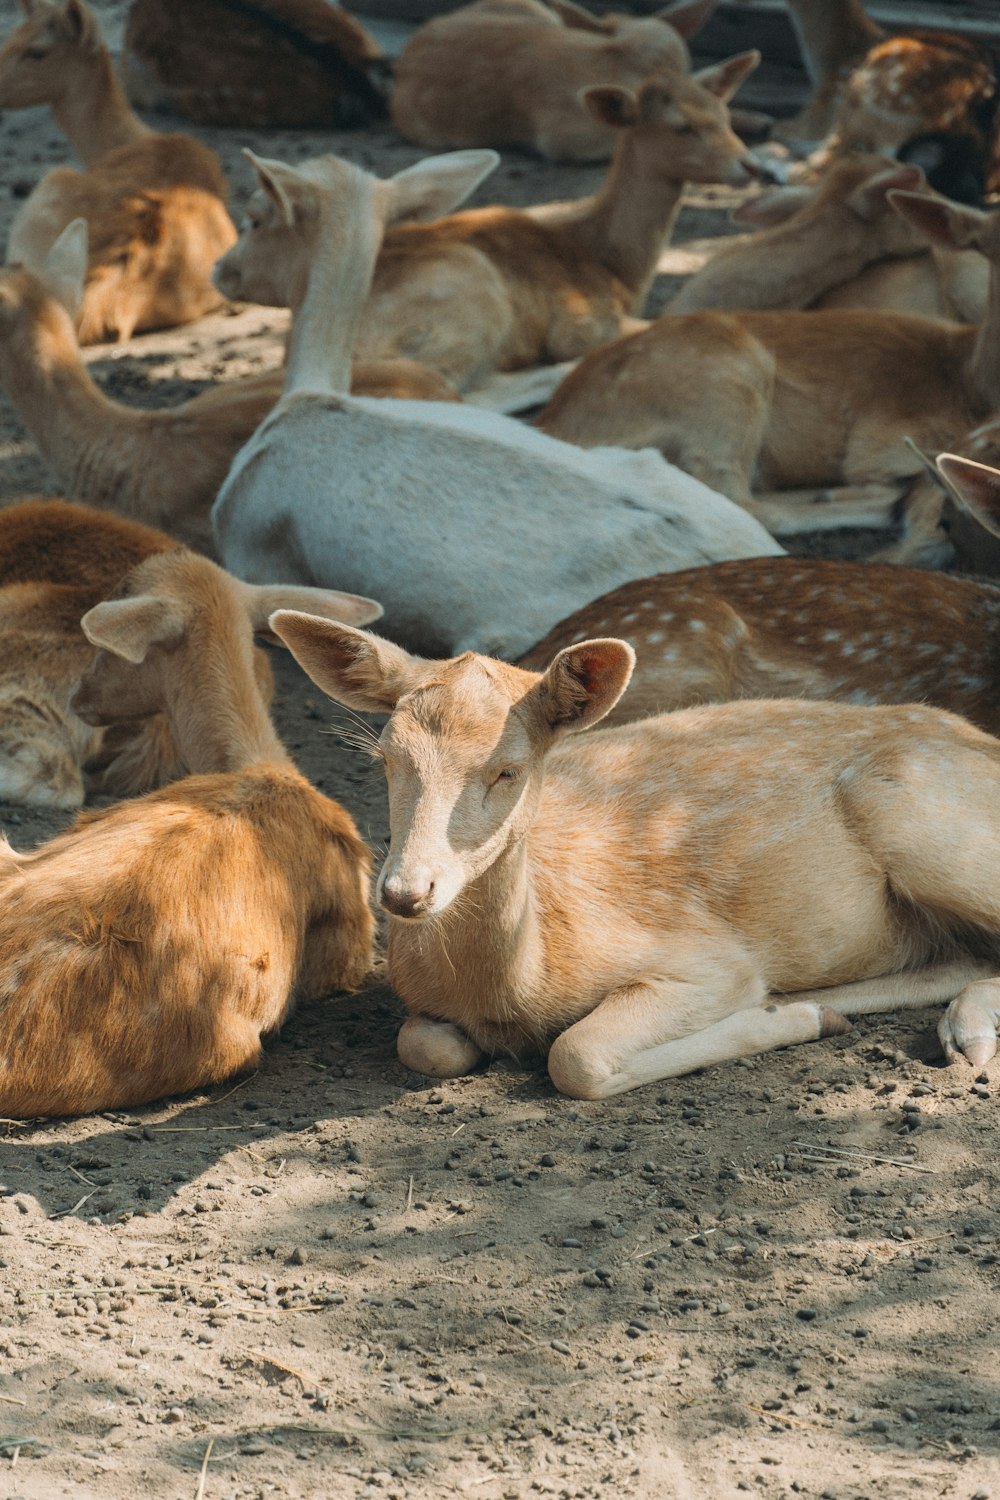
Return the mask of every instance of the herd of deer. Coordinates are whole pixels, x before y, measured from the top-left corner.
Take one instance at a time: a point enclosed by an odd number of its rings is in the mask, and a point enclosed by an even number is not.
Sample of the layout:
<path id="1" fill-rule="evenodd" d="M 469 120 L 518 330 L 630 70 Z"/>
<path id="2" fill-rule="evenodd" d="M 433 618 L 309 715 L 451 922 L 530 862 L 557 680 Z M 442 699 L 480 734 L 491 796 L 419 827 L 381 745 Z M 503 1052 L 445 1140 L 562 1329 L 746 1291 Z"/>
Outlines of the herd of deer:
<path id="1" fill-rule="evenodd" d="M 693 72 L 687 47 L 715 0 L 683 0 L 657 17 L 594 16 L 567 0 L 478 0 L 419 29 L 398 60 L 391 118 L 411 141 L 456 149 L 383 179 L 331 154 L 291 166 L 246 152 L 259 181 L 237 235 L 214 153 L 187 135 L 155 133 L 134 114 L 85 0 L 20 0 L 26 16 L 0 50 L 0 110 L 49 103 L 84 167 L 51 170 L 18 208 L 0 278 L 0 383 L 68 498 L 24 501 L 0 512 L 0 796 L 72 809 L 94 790 L 126 797 L 28 855 L 0 847 L 0 1114 L 14 1118 L 131 1105 L 219 1080 L 253 1063 L 293 1001 L 359 985 L 371 963 L 370 858 L 348 814 L 296 771 L 270 722 L 271 670 L 254 637 L 285 646 L 331 699 L 389 720 L 368 742 L 388 779 L 391 844 L 375 890 L 388 919 L 389 977 L 407 1007 L 398 1054 L 415 1071 L 453 1077 L 491 1053 L 545 1053 L 557 1089 L 593 1099 L 724 1060 L 845 1030 L 849 1015 L 948 1001 L 939 1030 L 946 1056 L 981 1068 L 995 1052 L 1000 1013 L 999 587 L 900 564 L 940 564 L 968 535 L 1000 534 L 1000 473 L 979 461 L 1000 453 L 1000 218 L 931 187 L 992 183 L 997 133 L 984 48 L 936 34 L 886 38 L 853 0 L 790 0 L 817 94 L 784 135 L 827 136 L 802 184 L 761 190 L 739 213 L 758 232 L 724 244 L 654 321 L 641 314 L 687 182 L 743 185 L 762 174 L 726 108 L 758 53 Z M 284 371 L 218 386 L 172 410 L 137 411 L 108 399 L 88 374 L 79 345 L 193 320 L 226 297 L 292 309 Z M 135 97 L 221 113 L 259 101 L 259 123 L 273 123 L 274 102 L 254 76 L 199 82 L 197 48 L 157 52 L 159 0 L 136 0 L 123 63 Z M 596 196 L 572 203 L 459 210 L 497 164 L 496 146 L 611 164 Z M 831 526 L 898 524 L 901 535 L 869 564 L 787 558 L 774 536 Z M 239 14 L 289 30 L 298 6 L 314 28 L 319 0 L 247 0 Z M 381 61 L 348 17 L 341 80 Z M 958 449 L 928 472 L 922 450 Z M 533 425 L 511 414 L 544 403 Z"/>

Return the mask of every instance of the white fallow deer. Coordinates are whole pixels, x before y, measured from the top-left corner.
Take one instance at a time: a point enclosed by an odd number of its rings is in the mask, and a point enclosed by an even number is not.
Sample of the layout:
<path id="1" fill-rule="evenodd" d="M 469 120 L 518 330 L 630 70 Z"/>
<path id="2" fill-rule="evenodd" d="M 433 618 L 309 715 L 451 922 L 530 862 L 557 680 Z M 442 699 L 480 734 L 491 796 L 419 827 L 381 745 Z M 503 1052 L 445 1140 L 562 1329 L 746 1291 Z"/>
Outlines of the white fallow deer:
<path id="1" fill-rule="evenodd" d="M 737 555 L 773 554 L 777 546 L 753 518 L 649 452 L 626 456 L 616 449 L 586 453 L 499 415 L 454 404 L 367 399 L 348 395 L 350 358 L 384 229 L 403 218 L 432 218 L 463 197 L 493 164 L 493 154 L 470 152 L 429 160 L 383 181 L 332 155 L 293 167 L 254 160 L 262 188 L 250 201 L 247 228 L 217 269 L 225 293 L 280 303 L 302 298 L 293 325 L 283 400 L 235 459 L 212 512 L 221 557 L 239 577 L 351 587 L 356 577 L 384 603 L 387 632 L 424 649 L 447 651 L 472 647 L 516 656 L 573 609 L 627 578 Z"/>
<path id="2" fill-rule="evenodd" d="M 589 354 L 564 380 L 538 420 L 543 432 L 585 445 L 611 442 L 636 447 L 655 443 L 667 457 L 748 508 L 780 535 L 838 525 L 888 525 L 907 485 L 924 467 L 911 442 L 934 452 L 1000 407 L 1000 218 L 929 195 L 892 191 L 890 201 L 924 236 L 951 249 L 974 248 L 989 260 L 991 289 L 987 318 L 978 329 L 897 312 L 875 314 L 851 311 L 703 312 L 663 316 L 648 328 Z"/>
<path id="3" fill-rule="evenodd" d="M 611 84 L 583 91 L 584 106 L 617 136 L 611 169 L 599 193 L 582 201 L 527 211 L 498 206 L 466 210 L 426 224 L 406 224 L 390 229 L 384 240 L 354 352 L 363 359 L 406 355 L 433 366 L 462 387 L 482 372 L 512 370 L 575 358 L 621 333 L 642 308 L 662 250 L 678 214 L 685 181 L 745 184 L 757 170 L 731 128 L 725 103 L 760 57 L 749 52 L 691 77 L 675 69 L 660 72 L 635 90 Z"/>
<path id="4" fill-rule="evenodd" d="M 720 241 L 707 263 L 690 277 L 669 304 L 671 313 L 719 309 L 837 308 L 908 312 L 964 323 L 981 323 L 986 316 L 989 266 L 980 253 L 933 246 L 891 208 L 887 194 L 894 188 L 925 191 L 923 171 L 913 164 L 891 163 L 881 155 L 860 154 L 834 157 L 818 186 L 798 185 L 769 189 L 739 205 L 732 216 L 735 223 L 760 229 L 758 234 Z"/>
<path id="5" fill-rule="evenodd" d="M 951 1000 L 939 1031 L 947 1054 L 980 1067 L 994 1053 L 1000 1004 L 999 954 L 983 959 L 1000 935 L 995 869 L 1000 858 L 1000 743 L 954 716 L 927 707 L 870 708 L 777 699 L 692 709 L 593 734 L 576 735 L 605 717 L 627 685 L 635 655 L 621 639 L 592 640 L 562 651 L 538 674 L 471 653 L 446 661 L 422 660 L 375 636 L 281 611 L 270 624 L 323 691 L 354 710 L 392 714 L 376 745 L 388 779 L 391 843 L 376 889 L 389 920 L 389 975 L 409 1012 L 398 1039 L 399 1058 L 416 1071 L 444 1077 L 467 1073 L 484 1055 L 545 1053 L 555 1088 L 574 1097 L 600 1098 L 718 1062 L 847 1030 L 846 1015 Z M 969 929 L 988 935 L 976 952 Z"/>
<path id="6" fill-rule="evenodd" d="M 478 0 L 451 13 L 433 18 L 415 33 L 397 60 L 390 111 L 395 125 L 406 138 L 426 147 L 522 146 L 554 160 L 594 161 L 608 159 L 615 146 L 614 132 L 582 106 L 580 91 L 593 86 L 616 86 L 635 91 L 647 77 L 667 66 L 684 70 L 691 65 L 686 43 L 713 11 L 718 0 L 683 0 L 652 16 L 638 17 L 614 13 L 597 17 L 568 0 Z"/>
<path id="7" fill-rule="evenodd" d="M 135 332 L 187 323 L 220 304 L 210 278 L 213 263 L 237 237 L 226 208 L 227 185 L 215 152 L 188 135 L 152 133 L 130 109 L 91 10 L 82 0 L 20 0 L 27 17 L 0 48 L 0 110 L 48 104 L 84 165 L 83 172 L 65 166 L 49 170 L 19 209 L 11 227 L 6 258 L 39 267 L 63 229 L 78 216 L 90 224 L 90 253 L 85 291 L 76 320 L 81 343 L 128 338 Z"/>
<path id="8" fill-rule="evenodd" d="M 369 966 L 373 925 L 368 903 L 369 856 L 345 810 L 316 791 L 294 766 L 274 731 L 254 673 L 253 635 L 284 590 L 247 590 L 206 559 L 178 549 L 146 560 L 129 573 L 112 598 L 87 611 L 82 628 L 98 651 L 71 699 L 73 712 L 93 726 L 164 712 L 192 774 L 169 788 L 82 818 L 68 831 L 28 855 L 0 847 L 0 1112 L 9 1117 L 69 1114 L 124 1107 L 214 1083 L 259 1062 L 262 1037 L 280 1027 L 295 997 L 317 999 L 358 984 Z M 327 596 L 326 609 L 354 618 L 378 617 L 370 600 Z"/>
<path id="9" fill-rule="evenodd" d="M 39 273 L 17 266 L 0 268 L 0 384 L 67 496 L 160 527 L 201 551 L 213 549 L 209 510 L 236 452 L 270 411 L 281 394 L 284 373 L 280 370 L 216 386 L 173 408 L 152 410 L 128 407 L 106 396 L 95 383 L 82 359 L 72 323 L 83 291 L 87 260 L 86 224 L 80 219 L 67 226 L 49 252 Z M 354 370 L 352 387 L 366 395 L 458 400 L 443 377 L 410 361 L 362 362 Z"/>

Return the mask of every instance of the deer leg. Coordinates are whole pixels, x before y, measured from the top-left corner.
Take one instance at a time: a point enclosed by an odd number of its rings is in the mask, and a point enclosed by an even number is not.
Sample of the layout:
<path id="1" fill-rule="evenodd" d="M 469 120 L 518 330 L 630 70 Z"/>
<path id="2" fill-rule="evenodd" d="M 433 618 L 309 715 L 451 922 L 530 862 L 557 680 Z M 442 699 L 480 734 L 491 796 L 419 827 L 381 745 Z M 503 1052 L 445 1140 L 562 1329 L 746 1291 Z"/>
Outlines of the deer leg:
<path id="1" fill-rule="evenodd" d="M 996 1053 L 1000 1018 L 1000 980 L 993 978 L 969 984 L 950 1004 L 938 1027 L 938 1035 L 947 1059 L 951 1064 L 963 1057 L 976 1071 L 985 1066 Z"/>
<path id="2" fill-rule="evenodd" d="M 661 1079 L 682 1075 L 709 1065 L 847 1031 L 850 1025 L 833 1010 L 815 1002 L 759 1003 L 759 985 L 747 986 L 741 996 L 729 996 L 730 1015 L 666 1041 L 656 1038 L 676 1027 L 678 1018 L 674 1007 L 684 986 L 672 980 L 627 986 L 613 992 L 592 1012 L 557 1038 L 549 1052 L 548 1071 L 557 1090 L 572 1097 L 594 1099 L 609 1097 Z M 699 997 L 720 1002 L 723 996 Z"/>
<path id="3" fill-rule="evenodd" d="M 456 1025 L 420 1016 L 410 1016 L 404 1022 L 397 1039 L 397 1052 L 402 1063 L 414 1071 L 436 1077 L 456 1077 L 470 1072 L 482 1058 L 483 1052 Z"/>
<path id="4" fill-rule="evenodd" d="M 757 492 L 749 508 L 774 535 L 781 536 L 853 526 L 887 527 L 892 524 L 893 511 L 901 496 L 900 484 L 870 483 L 803 489 Z"/>

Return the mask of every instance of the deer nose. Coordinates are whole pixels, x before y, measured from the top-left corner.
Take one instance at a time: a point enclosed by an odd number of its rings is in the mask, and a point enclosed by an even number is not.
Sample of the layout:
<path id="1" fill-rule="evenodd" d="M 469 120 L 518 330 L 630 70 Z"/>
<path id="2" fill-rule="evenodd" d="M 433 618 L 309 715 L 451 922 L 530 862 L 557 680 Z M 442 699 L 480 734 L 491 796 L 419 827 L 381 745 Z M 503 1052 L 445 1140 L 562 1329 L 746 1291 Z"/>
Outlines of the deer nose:
<path id="1" fill-rule="evenodd" d="M 393 915 L 405 918 L 411 918 L 421 915 L 428 907 L 433 897 L 435 884 L 432 878 L 422 878 L 414 883 L 407 883 L 397 878 L 388 877 L 383 884 L 380 899 L 381 906 Z"/>

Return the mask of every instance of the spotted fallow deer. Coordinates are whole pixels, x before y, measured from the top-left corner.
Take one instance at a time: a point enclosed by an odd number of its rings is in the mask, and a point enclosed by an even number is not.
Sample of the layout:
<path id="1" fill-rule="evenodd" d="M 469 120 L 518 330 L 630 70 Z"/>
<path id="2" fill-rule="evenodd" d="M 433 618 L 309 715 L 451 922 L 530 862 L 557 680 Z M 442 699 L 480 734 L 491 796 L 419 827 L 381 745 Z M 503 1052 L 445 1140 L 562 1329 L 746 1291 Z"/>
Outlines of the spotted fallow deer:
<path id="1" fill-rule="evenodd" d="M 280 1027 L 296 995 L 313 1000 L 359 983 L 369 965 L 373 924 L 368 904 L 369 857 L 347 812 L 314 789 L 295 768 L 274 731 L 253 670 L 253 635 L 284 590 L 247 590 L 206 559 L 180 549 L 149 558 L 129 573 L 114 595 L 85 614 L 82 629 L 98 651 L 72 698 L 71 708 L 85 723 L 102 726 L 164 712 L 192 774 L 168 789 L 80 818 L 69 831 L 27 855 L 0 847 L 0 1108 L 7 1117 L 69 1114 L 127 1106 L 213 1083 L 259 1061 L 262 1037 Z M 326 597 L 328 607 L 354 619 L 378 617 L 371 600 Z"/>
<path id="2" fill-rule="evenodd" d="M 756 169 L 730 126 L 725 102 L 760 59 L 751 52 L 692 76 L 671 68 L 647 80 L 637 91 L 610 85 L 586 89 L 583 98 L 588 111 L 618 136 L 609 176 L 596 196 L 571 204 L 526 211 L 496 206 L 466 210 L 426 224 L 404 224 L 389 230 L 383 244 L 354 352 L 363 359 L 405 354 L 432 366 L 461 386 L 493 369 L 509 370 L 572 359 L 620 334 L 642 307 L 662 250 L 678 214 L 685 181 L 747 183 Z"/>
<path id="3" fill-rule="evenodd" d="M 995 1052 L 1000 999 L 997 971 L 1000 906 L 994 873 L 1000 854 L 1000 743 L 953 715 L 921 706 L 866 708 L 783 699 L 702 707 L 580 736 L 609 712 L 628 683 L 635 655 L 622 639 L 595 640 L 568 647 L 537 674 L 471 653 L 445 661 L 423 661 L 372 635 L 281 611 L 270 622 L 318 686 L 351 709 L 392 714 L 376 745 L 387 772 L 392 838 L 376 891 L 389 920 L 389 977 L 410 1012 L 397 1040 L 401 1061 L 417 1071 L 443 1077 L 466 1073 L 486 1054 L 545 1052 L 555 1088 L 574 1097 L 600 1098 L 735 1057 L 844 1031 L 846 1015 L 951 1000 L 939 1030 L 947 1054 L 979 1067 Z"/>
<path id="4" fill-rule="evenodd" d="M 975 203 L 997 179 L 997 81 L 995 57 L 989 48 L 967 37 L 938 30 L 911 30 L 889 36 L 866 15 L 859 0 L 787 0 L 816 92 L 803 114 L 779 125 L 777 133 L 787 139 L 815 141 L 827 136 L 830 151 L 885 151 L 922 164 L 936 188 Z"/>
<path id="5" fill-rule="evenodd" d="M 754 518 L 663 461 L 659 453 L 586 452 L 492 412 L 436 402 L 374 401 L 348 394 L 350 359 L 384 229 L 401 218 L 436 218 L 449 198 L 459 202 L 493 165 L 493 153 L 465 152 L 423 162 L 383 181 L 332 155 L 295 167 L 254 159 L 261 187 L 250 201 L 245 229 L 216 272 L 226 294 L 286 304 L 300 298 L 300 314 L 294 318 L 283 398 L 236 458 L 211 513 L 221 557 L 237 576 L 349 587 L 359 577 L 386 607 L 386 631 L 424 649 L 449 651 L 471 646 L 513 656 L 526 649 L 564 615 L 628 577 L 695 563 L 780 550 Z"/>
<path id="6" fill-rule="evenodd" d="M 543 432 L 581 444 L 657 445 L 667 457 L 748 508 L 778 534 L 845 524 L 886 525 L 922 463 L 911 442 L 934 452 L 1000 406 L 1000 218 L 932 196 L 893 191 L 889 200 L 923 235 L 952 249 L 974 248 L 989 260 L 991 290 L 986 321 L 977 329 L 913 315 L 832 310 L 664 315 L 647 329 L 587 355 L 558 388 L 538 421 Z"/>
<path id="7" fill-rule="evenodd" d="M 284 374 L 279 370 L 214 387 L 175 407 L 157 410 L 130 408 L 106 396 L 95 383 L 81 357 L 72 321 L 83 291 L 87 260 L 86 225 L 81 219 L 68 225 L 51 249 L 39 273 L 17 266 L 0 268 L 0 384 L 68 497 L 155 525 L 202 551 L 213 548 L 209 510 L 234 456 L 279 399 Z M 459 398 L 442 376 L 408 360 L 358 363 L 351 383 L 361 394 L 447 401 Z"/>
<path id="8" fill-rule="evenodd" d="M 20 0 L 27 17 L 0 48 L 0 110 L 48 104 L 83 163 L 83 172 L 65 166 L 49 170 L 19 209 L 11 227 L 6 258 L 39 267 L 64 227 L 80 216 L 90 225 L 90 253 L 84 295 L 77 316 L 77 333 L 83 344 L 130 337 L 133 333 L 185 323 L 219 305 L 220 297 L 209 279 L 213 263 L 237 237 L 226 207 L 227 185 L 215 153 L 188 135 L 152 133 L 130 109 L 91 10 L 82 0 Z"/>
<path id="9" fill-rule="evenodd" d="M 393 121 L 406 138 L 426 147 L 522 146 L 554 160 L 607 160 L 615 147 L 615 136 L 605 123 L 582 107 L 580 91 L 595 86 L 616 86 L 635 91 L 647 77 L 667 66 L 686 70 L 691 64 L 686 44 L 713 11 L 718 0 L 683 0 L 654 15 L 641 18 L 614 13 L 598 17 L 567 0 L 480 0 L 432 19 L 417 31 L 399 57 L 390 109 Z"/>

